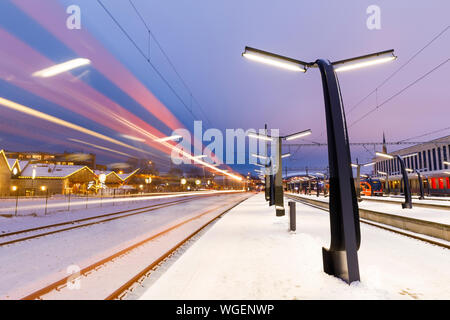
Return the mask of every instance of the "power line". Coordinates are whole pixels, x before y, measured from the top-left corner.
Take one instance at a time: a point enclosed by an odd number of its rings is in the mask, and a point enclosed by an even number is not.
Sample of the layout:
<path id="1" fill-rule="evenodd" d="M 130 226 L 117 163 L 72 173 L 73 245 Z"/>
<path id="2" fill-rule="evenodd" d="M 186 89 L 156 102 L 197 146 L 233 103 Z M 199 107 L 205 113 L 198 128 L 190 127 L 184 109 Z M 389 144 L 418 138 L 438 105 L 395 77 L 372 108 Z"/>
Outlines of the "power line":
<path id="1" fill-rule="evenodd" d="M 435 130 L 434 131 L 423 134 L 409 138 L 399 141 L 401 143 L 405 142 L 412 139 L 419 138 L 433 134 L 448 130 L 450 129 L 450 127 L 446 127 L 446 128 Z"/>
<path id="2" fill-rule="evenodd" d="M 423 47 L 418 51 L 408 60 L 389 76 L 383 81 L 374 89 L 370 92 L 350 109 L 347 114 L 349 114 L 354 110 L 364 101 L 370 96 L 374 93 L 386 83 L 395 75 L 407 65 L 417 56 L 425 49 L 430 45 L 436 40 L 450 28 L 450 26 L 447 26 L 436 36 Z"/>
<path id="3" fill-rule="evenodd" d="M 147 57 L 145 53 L 142 50 L 132 38 L 115 18 L 111 13 L 103 4 L 100 0 L 96 0 L 99 4 L 105 11 L 125 35 L 138 51 L 145 59 L 152 68 L 158 75 L 183 105 L 185 108 L 192 116 L 195 120 L 196 117 L 193 112 L 189 108 L 184 101 L 178 94 L 175 90 L 156 67 Z"/>
<path id="4" fill-rule="evenodd" d="M 417 79 L 396 93 L 382 102 L 382 103 L 376 106 L 370 110 L 362 116 L 350 124 L 349 127 L 351 127 L 355 124 L 362 120 L 372 113 L 376 111 L 384 105 L 417 83 L 421 80 L 423 79 L 433 72 L 441 67 L 447 63 L 450 59 L 447 59 Z"/>
<path id="5" fill-rule="evenodd" d="M 189 93 L 191 97 L 191 98 L 197 105 L 199 109 L 202 113 L 210 126 L 211 126 L 211 123 L 209 119 L 201 106 L 182 77 L 161 45 L 148 25 L 142 15 L 137 9 L 132 0 L 129 0 L 130 5 L 131 5 L 143 24 L 147 30 L 149 34 L 153 39 L 156 44 L 157 45 L 164 56 L 175 73 L 178 77 L 185 88 Z M 148 59 L 149 60 L 150 59 L 150 55 L 149 54 Z"/>

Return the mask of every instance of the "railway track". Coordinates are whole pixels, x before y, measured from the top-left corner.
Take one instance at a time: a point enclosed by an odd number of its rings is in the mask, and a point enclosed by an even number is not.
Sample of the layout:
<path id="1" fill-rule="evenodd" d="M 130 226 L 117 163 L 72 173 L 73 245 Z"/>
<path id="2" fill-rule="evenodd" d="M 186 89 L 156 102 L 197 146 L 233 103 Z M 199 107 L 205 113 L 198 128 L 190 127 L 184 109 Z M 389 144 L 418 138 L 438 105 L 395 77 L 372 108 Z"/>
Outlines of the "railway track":
<path id="1" fill-rule="evenodd" d="M 367 219 L 360 218 L 360 222 L 395 233 L 422 241 L 448 249 L 450 249 L 450 245 L 434 240 L 424 236 L 421 236 L 415 233 L 402 230 L 399 230 L 399 228 L 392 227 L 379 223 L 367 220 Z M 286 197 L 292 200 L 296 201 L 305 205 L 319 209 L 323 211 L 329 212 L 329 209 L 322 206 L 317 205 L 304 201 L 300 198 L 295 196 L 290 195 L 286 195 Z"/>
<path id="2" fill-rule="evenodd" d="M 107 269 L 109 263 L 114 264 L 115 259 L 122 258 L 126 261 L 126 257 L 133 253 L 134 250 L 141 249 L 146 245 L 167 235 L 173 231 L 179 231 L 182 227 L 194 222 L 214 212 L 220 211 L 209 218 L 192 232 L 191 230 L 187 236 L 183 235 L 183 239 L 170 246 L 170 248 L 159 254 L 158 257 L 147 264 L 137 272 L 128 277 L 121 284 L 117 286 L 101 299 L 112 300 L 121 298 L 135 283 L 168 257 L 193 237 L 230 210 L 241 203 L 246 200 L 250 196 L 243 196 L 229 201 L 226 205 L 222 204 L 214 207 L 167 228 L 109 256 L 81 269 L 79 273 L 78 277 L 84 276 L 84 281 L 96 272 L 101 272 L 102 268 Z M 68 275 L 50 284 L 23 297 L 22 300 L 46 299 L 45 295 L 53 294 L 57 294 L 67 288 L 68 282 L 73 281 L 73 275 Z"/>
<path id="3" fill-rule="evenodd" d="M 160 203 L 142 207 L 131 209 L 79 219 L 48 225 L 27 229 L 1 234 L 0 235 L 1 242 L 0 243 L 0 247 L 33 239 L 49 235 L 71 230 L 90 226 L 127 217 L 145 213 L 159 209 L 202 198 L 209 197 L 218 194 L 205 194 L 201 195 L 180 195 L 184 199 L 179 199 L 172 201 Z"/>

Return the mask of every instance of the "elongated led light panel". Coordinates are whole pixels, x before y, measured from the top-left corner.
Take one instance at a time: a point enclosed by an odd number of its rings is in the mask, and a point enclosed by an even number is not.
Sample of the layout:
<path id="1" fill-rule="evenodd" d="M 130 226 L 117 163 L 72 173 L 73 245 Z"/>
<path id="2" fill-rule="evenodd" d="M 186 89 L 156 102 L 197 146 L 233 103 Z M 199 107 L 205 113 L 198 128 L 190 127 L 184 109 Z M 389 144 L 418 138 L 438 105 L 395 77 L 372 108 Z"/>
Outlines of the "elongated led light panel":
<path id="1" fill-rule="evenodd" d="M 260 135 L 255 133 L 249 133 L 248 136 L 249 137 L 263 140 L 268 141 L 272 141 L 272 138 L 264 135 Z"/>
<path id="2" fill-rule="evenodd" d="M 300 138 L 312 134 L 312 132 L 309 128 L 308 130 L 303 131 L 286 136 L 285 139 L 286 140 L 288 141 Z"/>
<path id="3" fill-rule="evenodd" d="M 253 48 L 246 47 L 244 53 L 243 51 L 242 56 L 248 59 L 258 62 L 267 64 L 273 66 L 292 71 L 299 72 L 306 72 L 305 64 L 300 61 L 286 57 L 278 55 L 268 52 Z"/>
<path id="4" fill-rule="evenodd" d="M 392 61 L 398 58 L 394 54 L 394 50 L 389 50 L 377 53 L 344 60 L 337 61 L 332 63 L 335 67 L 335 71 L 338 72 L 352 70 L 366 67 Z"/>
<path id="5" fill-rule="evenodd" d="M 394 157 L 390 155 L 384 153 L 378 152 L 376 152 L 376 155 L 382 157 L 389 159 L 393 159 Z"/>

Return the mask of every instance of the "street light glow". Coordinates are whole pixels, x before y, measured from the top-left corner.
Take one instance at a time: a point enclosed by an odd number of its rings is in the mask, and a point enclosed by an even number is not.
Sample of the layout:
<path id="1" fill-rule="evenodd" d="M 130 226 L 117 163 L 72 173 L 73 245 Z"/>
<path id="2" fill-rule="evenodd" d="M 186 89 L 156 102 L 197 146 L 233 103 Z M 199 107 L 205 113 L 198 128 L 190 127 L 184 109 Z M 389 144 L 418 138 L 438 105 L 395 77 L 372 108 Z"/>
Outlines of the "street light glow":
<path id="1" fill-rule="evenodd" d="M 285 140 L 288 141 L 300 138 L 312 134 L 312 132 L 309 128 L 308 130 L 303 131 L 286 136 L 285 135 Z"/>
<path id="2" fill-rule="evenodd" d="M 376 152 L 375 154 L 380 157 L 383 157 L 389 159 L 393 159 L 394 157 L 390 155 L 380 152 Z"/>
<path id="3" fill-rule="evenodd" d="M 90 64 L 92 62 L 88 59 L 82 58 L 78 58 L 59 64 L 53 66 L 33 73 L 32 76 L 46 78 L 55 76 L 64 72 L 66 72 L 79 67 Z"/>
<path id="4" fill-rule="evenodd" d="M 298 72 L 306 72 L 306 63 L 301 62 L 301 61 L 279 55 L 253 48 L 249 47 L 245 47 L 245 51 L 242 54 L 242 56 L 248 59 L 259 62 L 274 66 L 288 70 Z"/>
<path id="5" fill-rule="evenodd" d="M 256 158 L 267 160 L 269 157 L 261 155 L 255 154 L 252 153 L 252 156 Z"/>
<path id="6" fill-rule="evenodd" d="M 352 70 L 371 66 L 395 60 L 397 58 L 394 54 L 394 50 L 389 50 L 381 52 L 367 55 L 338 61 L 332 63 L 333 66 L 339 66 L 334 70 L 337 72 Z"/>
<path id="7" fill-rule="evenodd" d="M 419 154 L 415 153 L 411 153 L 413 154 L 409 154 L 407 155 L 401 156 L 402 158 L 413 157 Z"/>
<path id="8" fill-rule="evenodd" d="M 249 134 L 248 132 L 248 137 L 253 138 L 259 139 L 267 141 L 272 141 L 272 138 L 268 136 L 258 134 L 251 132 Z"/>

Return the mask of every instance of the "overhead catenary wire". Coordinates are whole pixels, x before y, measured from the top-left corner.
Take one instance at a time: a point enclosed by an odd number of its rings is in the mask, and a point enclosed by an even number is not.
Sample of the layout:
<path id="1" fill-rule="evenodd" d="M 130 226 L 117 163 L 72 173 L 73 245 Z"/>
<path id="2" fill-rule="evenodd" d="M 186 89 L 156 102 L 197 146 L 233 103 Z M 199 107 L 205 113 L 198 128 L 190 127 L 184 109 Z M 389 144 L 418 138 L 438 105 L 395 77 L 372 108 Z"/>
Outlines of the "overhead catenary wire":
<path id="1" fill-rule="evenodd" d="M 424 46 L 419 50 L 409 59 L 391 74 L 384 80 L 374 89 L 371 91 L 354 105 L 354 106 L 351 107 L 347 113 L 348 114 L 355 110 L 358 106 L 379 89 L 398 73 L 401 70 L 413 60 L 423 51 L 436 40 L 440 37 L 447 31 L 450 29 L 450 26 L 446 26 L 440 33 L 433 38 Z"/>
<path id="2" fill-rule="evenodd" d="M 154 34 L 151 30 L 148 24 L 143 17 L 135 5 L 132 0 L 129 0 L 130 5 L 131 5 L 141 21 L 147 30 L 149 35 L 153 39 L 155 43 L 158 47 L 179 79 L 184 87 L 189 93 L 192 101 L 194 101 L 210 126 L 211 126 L 211 122 L 201 106 L 186 83 L 186 82 L 180 74 L 171 60 Z M 150 59 L 150 54 L 147 58 Z M 191 108 L 192 110 L 192 105 Z"/>
<path id="3" fill-rule="evenodd" d="M 415 80 L 400 90 L 396 93 L 385 100 L 380 104 L 371 109 L 359 118 L 351 123 L 349 126 L 349 128 L 351 127 L 365 118 L 372 113 L 376 111 L 382 107 L 384 105 L 411 87 L 419 82 L 438 69 L 446 64 L 450 59 L 447 59 L 442 62 L 438 65 Z"/>
<path id="4" fill-rule="evenodd" d="M 134 40 L 122 26 L 119 22 L 105 6 L 101 1 L 102 0 L 97 0 L 97 2 L 104 10 L 110 17 L 117 26 L 133 45 L 144 58 L 151 67 L 161 79 L 182 104 L 189 113 L 190 113 L 194 120 L 197 119 L 195 115 L 169 82 L 156 67 L 148 58 L 146 54 L 137 44 Z"/>

